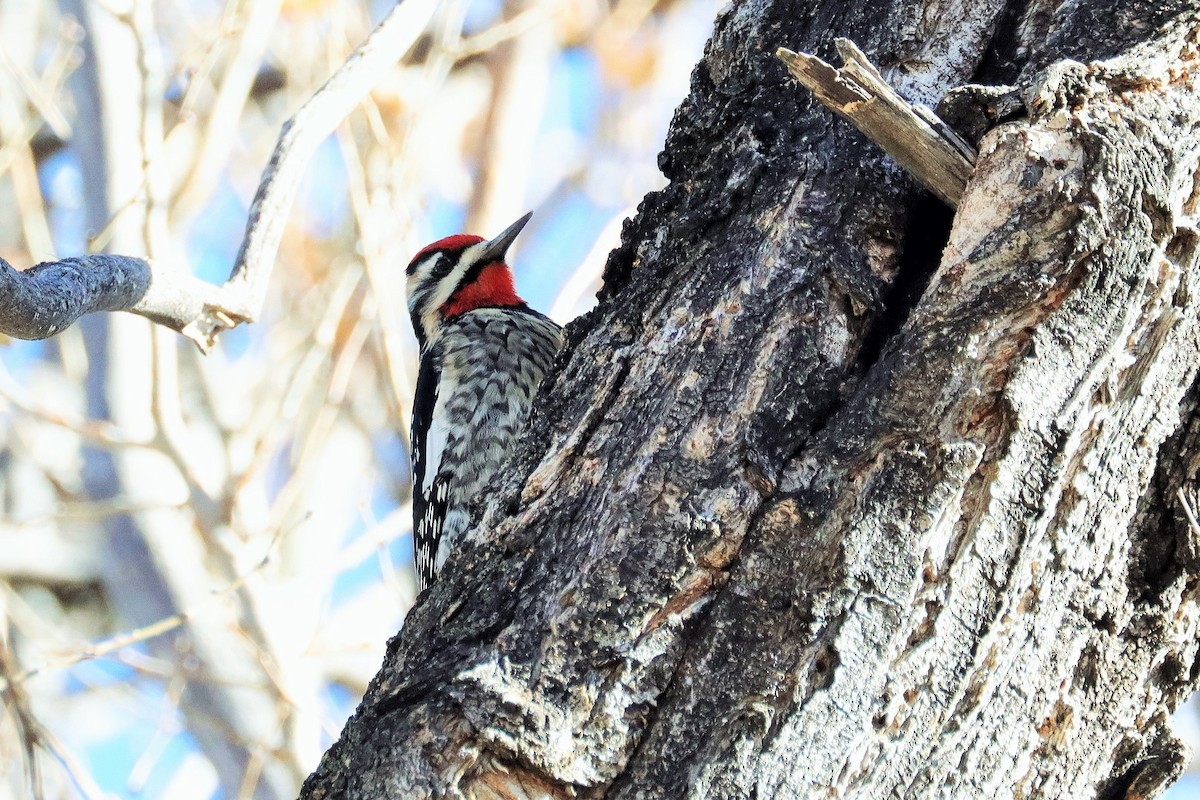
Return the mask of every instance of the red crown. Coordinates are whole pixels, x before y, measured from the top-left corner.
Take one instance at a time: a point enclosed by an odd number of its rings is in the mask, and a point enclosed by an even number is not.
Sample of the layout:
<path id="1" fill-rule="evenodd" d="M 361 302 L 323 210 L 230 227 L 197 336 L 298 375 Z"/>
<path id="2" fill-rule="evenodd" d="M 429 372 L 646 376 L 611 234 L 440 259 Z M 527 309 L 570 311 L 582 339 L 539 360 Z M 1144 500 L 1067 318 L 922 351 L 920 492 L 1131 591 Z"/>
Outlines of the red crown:
<path id="1" fill-rule="evenodd" d="M 424 247 L 416 253 L 409 263 L 409 268 L 426 255 L 434 251 L 455 251 L 464 249 L 471 245 L 484 241 L 483 237 L 467 234 L 457 234 L 442 238 Z"/>

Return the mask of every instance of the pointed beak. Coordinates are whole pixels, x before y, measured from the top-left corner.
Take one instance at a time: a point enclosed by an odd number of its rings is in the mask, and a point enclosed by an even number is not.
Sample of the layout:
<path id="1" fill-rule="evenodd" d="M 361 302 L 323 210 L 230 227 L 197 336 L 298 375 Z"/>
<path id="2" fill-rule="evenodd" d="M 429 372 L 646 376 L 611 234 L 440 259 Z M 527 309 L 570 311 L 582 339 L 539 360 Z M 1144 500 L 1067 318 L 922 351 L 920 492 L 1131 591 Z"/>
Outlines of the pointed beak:
<path id="1" fill-rule="evenodd" d="M 508 227 L 500 234 L 488 242 L 485 249 L 479 259 L 479 263 L 484 263 L 504 260 L 507 250 L 528 222 L 533 215 L 530 211 Z"/>

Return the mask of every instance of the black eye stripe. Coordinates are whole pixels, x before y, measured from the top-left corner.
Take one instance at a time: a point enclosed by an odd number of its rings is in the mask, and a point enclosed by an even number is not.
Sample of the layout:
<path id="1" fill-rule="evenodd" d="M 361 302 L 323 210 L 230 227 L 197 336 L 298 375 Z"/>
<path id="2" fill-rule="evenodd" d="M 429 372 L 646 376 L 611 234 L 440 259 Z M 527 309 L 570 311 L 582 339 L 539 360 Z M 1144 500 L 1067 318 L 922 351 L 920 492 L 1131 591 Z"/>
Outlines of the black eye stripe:
<path id="1" fill-rule="evenodd" d="M 433 250 L 422 254 L 420 257 L 414 259 L 408 266 L 405 274 L 410 275 L 415 273 L 420 265 L 424 264 L 433 258 L 440 262 L 446 258 L 446 251 L 442 250 Z"/>
<path id="2" fill-rule="evenodd" d="M 482 272 L 486 267 L 496 263 L 500 263 L 502 259 L 493 259 L 489 260 L 481 260 L 471 265 L 464 275 L 456 289 L 456 293 L 465 286 L 475 282 L 480 276 Z"/>
<path id="3" fill-rule="evenodd" d="M 405 274 L 410 276 L 414 274 L 420 265 L 427 263 L 431 259 L 435 259 L 435 263 L 426 280 L 431 285 L 435 285 L 447 277 L 458 264 L 461 251 L 437 250 L 429 253 L 412 263 Z"/>
<path id="4" fill-rule="evenodd" d="M 447 253 L 442 252 L 431 273 L 431 280 L 438 283 L 452 272 L 458 262 L 458 258 L 452 258 Z"/>

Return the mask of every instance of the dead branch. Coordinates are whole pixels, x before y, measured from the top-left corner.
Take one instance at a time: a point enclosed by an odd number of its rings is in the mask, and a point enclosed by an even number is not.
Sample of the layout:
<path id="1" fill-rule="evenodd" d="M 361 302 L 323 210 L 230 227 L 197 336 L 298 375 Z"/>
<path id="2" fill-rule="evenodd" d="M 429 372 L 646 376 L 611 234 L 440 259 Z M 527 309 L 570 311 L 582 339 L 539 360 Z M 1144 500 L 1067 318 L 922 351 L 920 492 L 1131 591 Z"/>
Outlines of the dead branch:
<path id="1" fill-rule="evenodd" d="M 794 52 L 782 47 L 775 54 L 788 68 L 792 75 L 814 94 L 817 100 L 848 120 L 889 155 L 903 168 L 950 206 L 956 207 L 973 169 L 976 151 L 924 105 L 912 105 L 887 84 L 878 70 L 855 44 L 848 39 L 838 38 L 834 43 L 845 64 L 840 70 L 814 55 Z"/>

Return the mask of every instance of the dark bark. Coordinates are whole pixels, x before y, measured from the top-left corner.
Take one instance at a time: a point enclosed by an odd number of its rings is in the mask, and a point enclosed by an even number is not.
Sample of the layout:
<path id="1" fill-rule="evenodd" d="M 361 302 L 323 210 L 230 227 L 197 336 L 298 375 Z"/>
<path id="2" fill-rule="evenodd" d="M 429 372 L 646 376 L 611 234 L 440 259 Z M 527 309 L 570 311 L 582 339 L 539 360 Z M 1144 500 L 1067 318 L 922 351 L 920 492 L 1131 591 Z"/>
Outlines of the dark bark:
<path id="1" fill-rule="evenodd" d="M 358 711 L 303 789 L 305 798 L 521 797 L 1098 796 L 1153 795 L 1177 775 L 1184 760 L 1165 717 L 1196 685 L 1197 543 L 1171 490 L 1191 487 L 1198 442 L 1180 413 L 1191 413 L 1200 347 L 1197 250 L 1196 9 L 1193 4 L 1089 2 L 928 6 L 917 2 L 803 4 L 744 0 L 723 13 L 659 162 L 671 184 L 645 200 L 608 264 L 601 306 L 569 329 L 569 342 L 512 468 L 486 504 L 477 533 L 413 610 Z M 927 196 L 865 140 L 810 100 L 771 56 L 777 45 L 828 57 L 833 36 L 853 38 L 908 98 L 934 102 L 953 87 L 987 77 L 1015 81 L 1029 116 L 988 133 L 944 249 Z"/>

